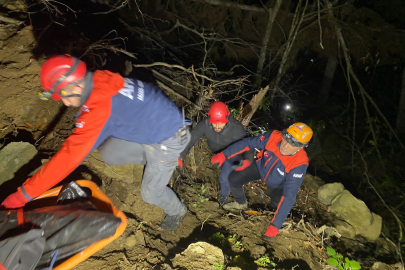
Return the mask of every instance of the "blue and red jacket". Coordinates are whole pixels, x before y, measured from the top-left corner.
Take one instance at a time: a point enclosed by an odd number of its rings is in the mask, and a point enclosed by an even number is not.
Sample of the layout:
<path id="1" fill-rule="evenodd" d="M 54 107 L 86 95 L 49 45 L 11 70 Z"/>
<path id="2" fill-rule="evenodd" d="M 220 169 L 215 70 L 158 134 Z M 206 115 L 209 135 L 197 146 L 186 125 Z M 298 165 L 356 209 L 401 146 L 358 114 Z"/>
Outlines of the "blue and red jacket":
<path id="1" fill-rule="evenodd" d="M 92 89 L 90 95 L 85 103 L 81 108 L 74 132 L 68 137 L 57 154 L 32 177 L 26 181 L 23 185 L 27 199 L 35 198 L 65 178 L 82 162 L 87 155 L 103 143 L 107 138 L 112 137 L 141 144 L 154 144 L 170 138 L 176 134 L 183 124 L 182 114 L 173 102 L 157 86 L 134 79 L 124 78 L 118 74 L 105 71 L 96 71 L 92 78 Z"/>
<path id="2" fill-rule="evenodd" d="M 256 149 L 261 150 L 259 154 L 256 163 L 262 179 L 267 186 L 272 188 L 283 189 L 283 195 L 271 222 L 277 229 L 280 229 L 288 214 L 295 203 L 297 194 L 299 190 L 308 166 L 308 158 L 306 152 L 302 149 L 295 154 L 290 156 L 280 155 L 279 146 L 282 140 L 282 132 L 274 130 L 266 133 L 262 136 L 246 138 L 230 146 L 222 152 L 228 160 L 229 159 L 251 149 Z"/>

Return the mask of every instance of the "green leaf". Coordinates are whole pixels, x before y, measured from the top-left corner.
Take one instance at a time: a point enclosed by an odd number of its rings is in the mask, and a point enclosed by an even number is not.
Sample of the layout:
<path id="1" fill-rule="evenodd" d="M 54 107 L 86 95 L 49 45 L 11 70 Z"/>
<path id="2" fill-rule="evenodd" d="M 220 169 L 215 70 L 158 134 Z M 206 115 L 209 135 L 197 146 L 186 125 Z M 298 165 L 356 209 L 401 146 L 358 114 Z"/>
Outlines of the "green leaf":
<path id="1" fill-rule="evenodd" d="M 329 258 L 327 261 L 328 264 L 334 266 L 338 266 L 338 261 L 334 258 Z"/>
<path id="2" fill-rule="evenodd" d="M 344 269 L 342 265 L 339 265 L 338 269 L 339 268 L 341 270 L 343 270 Z"/>
<path id="3" fill-rule="evenodd" d="M 330 256 L 334 256 L 336 253 L 334 249 L 329 247 L 327 247 L 327 252 Z"/>
<path id="4" fill-rule="evenodd" d="M 367 141 L 372 145 L 375 146 L 375 142 L 372 140 Z"/>
<path id="5" fill-rule="evenodd" d="M 350 263 L 346 262 L 345 265 L 345 269 L 349 269 L 350 265 Z"/>
<path id="6" fill-rule="evenodd" d="M 340 254 L 336 254 L 334 257 L 337 259 L 343 259 L 343 255 Z"/>
<path id="7" fill-rule="evenodd" d="M 350 261 L 346 256 L 345 261 L 347 263 L 351 262 Z"/>
<path id="8" fill-rule="evenodd" d="M 360 264 L 356 261 L 352 260 L 351 262 L 350 260 L 350 267 L 353 269 L 351 270 L 356 270 L 361 269 L 361 268 Z"/>

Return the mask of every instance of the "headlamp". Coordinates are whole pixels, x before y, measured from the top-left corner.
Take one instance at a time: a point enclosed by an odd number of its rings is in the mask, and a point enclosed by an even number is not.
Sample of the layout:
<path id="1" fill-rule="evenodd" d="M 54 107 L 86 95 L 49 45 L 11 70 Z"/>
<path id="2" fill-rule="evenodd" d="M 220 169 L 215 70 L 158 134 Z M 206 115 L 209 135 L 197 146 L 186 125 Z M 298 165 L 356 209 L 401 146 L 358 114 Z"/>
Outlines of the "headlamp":
<path id="1" fill-rule="evenodd" d="M 307 145 L 307 143 L 302 143 L 297 140 L 289 133 L 285 130 L 284 131 L 283 129 L 282 134 L 283 139 L 287 141 L 291 146 L 296 147 L 303 147 Z"/>
<path id="2" fill-rule="evenodd" d="M 44 91 L 45 92 L 40 92 L 38 93 L 40 97 L 41 100 L 45 100 L 46 101 L 50 99 L 52 95 L 51 93 Z"/>

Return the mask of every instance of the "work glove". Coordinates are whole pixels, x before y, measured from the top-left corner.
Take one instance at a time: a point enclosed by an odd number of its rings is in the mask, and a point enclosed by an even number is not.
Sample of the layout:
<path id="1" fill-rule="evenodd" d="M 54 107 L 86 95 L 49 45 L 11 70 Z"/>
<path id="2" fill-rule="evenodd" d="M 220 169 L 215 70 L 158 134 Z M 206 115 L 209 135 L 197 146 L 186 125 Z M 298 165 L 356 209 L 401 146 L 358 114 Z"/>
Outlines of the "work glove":
<path id="1" fill-rule="evenodd" d="M 267 240 L 267 241 L 271 240 L 270 241 L 276 237 L 279 231 L 280 230 L 276 228 L 272 225 L 270 225 L 267 229 L 265 234 L 263 235 L 263 239 Z"/>
<path id="2" fill-rule="evenodd" d="M 183 169 L 183 162 L 182 158 L 178 158 L 178 164 L 181 169 Z"/>
<path id="3" fill-rule="evenodd" d="M 212 164 L 219 163 L 219 167 L 221 167 L 225 160 L 226 159 L 224 154 L 221 152 L 217 154 L 212 157 L 211 162 Z"/>
<path id="4" fill-rule="evenodd" d="M 250 166 L 251 162 L 248 160 L 243 160 L 240 162 L 240 166 L 234 170 L 237 171 L 241 171 L 245 169 L 249 166 Z"/>
<path id="5" fill-rule="evenodd" d="M 14 193 L 10 195 L 2 202 L 1 206 L 7 209 L 21 208 L 22 207 L 29 201 L 22 193 L 21 188 L 18 188 L 17 192 Z"/>

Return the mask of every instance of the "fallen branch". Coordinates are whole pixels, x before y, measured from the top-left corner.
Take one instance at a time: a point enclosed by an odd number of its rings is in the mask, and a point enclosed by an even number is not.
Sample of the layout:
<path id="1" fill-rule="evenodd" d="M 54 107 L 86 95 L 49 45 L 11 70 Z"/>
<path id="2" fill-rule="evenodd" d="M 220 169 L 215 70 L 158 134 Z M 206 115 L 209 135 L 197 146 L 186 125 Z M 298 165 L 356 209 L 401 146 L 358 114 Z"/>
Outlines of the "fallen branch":
<path id="1" fill-rule="evenodd" d="M 10 24 L 21 25 L 23 23 L 25 22 L 21 21 L 11 18 L 1 15 L 0 16 L 0 21 Z"/>
<path id="2" fill-rule="evenodd" d="M 264 88 L 261 88 L 259 92 L 255 95 L 253 97 L 249 103 L 250 104 L 246 105 L 241 113 L 241 123 L 246 127 L 249 123 L 252 117 L 260 105 L 262 100 L 266 94 L 269 89 L 269 85 Z"/>
<path id="3" fill-rule="evenodd" d="M 186 90 L 187 91 L 192 91 L 192 89 L 190 89 L 175 81 L 164 75 L 160 73 L 154 69 L 152 69 L 152 73 L 157 76 L 169 82 L 173 85 L 178 86 Z"/>
<path id="4" fill-rule="evenodd" d="M 203 222 L 201 228 L 201 232 L 203 230 L 203 226 L 204 224 L 209 218 L 212 214 L 210 214 Z"/>

